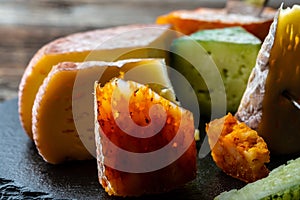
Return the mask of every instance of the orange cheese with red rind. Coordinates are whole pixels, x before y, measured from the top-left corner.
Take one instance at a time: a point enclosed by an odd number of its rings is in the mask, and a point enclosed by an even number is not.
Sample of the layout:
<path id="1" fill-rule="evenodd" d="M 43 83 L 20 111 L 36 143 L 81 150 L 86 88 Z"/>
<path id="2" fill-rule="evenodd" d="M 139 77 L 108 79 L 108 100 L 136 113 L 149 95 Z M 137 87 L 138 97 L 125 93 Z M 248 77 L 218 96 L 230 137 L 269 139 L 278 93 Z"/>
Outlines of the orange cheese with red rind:
<path id="1" fill-rule="evenodd" d="M 260 17 L 256 17 L 239 14 L 228 14 L 225 9 L 207 8 L 202 7 L 194 10 L 179 10 L 171 12 L 165 15 L 159 16 L 156 21 L 156 23 L 161 24 L 171 24 L 174 30 L 178 31 L 182 34 L 189 35 L 195 32 L 200 30 L 220 28 L 229 27 L 240 26 L 242 27 L 262 40 L 267 36 L 269 29 L 274 17 L 276 10 L 271 8 L 265 8 L 265 9 Z"/>
<path id="2" fill-rule="evenodd" d="M 96 140 L 99 181 L 108 194 L 116 196 L 139 196 L 145 194 L 150 194 L 166 192 L 183 185 L 196 177 L 196 156 L 197 152 L 194 137 L 195 128 L 192 113 L 174 104 L 158 95 L 146 86 L 130 81 L 124 81 L 120 79 L 114 79 L 103 87 L 98 84 L 95 87 L 95 103 L 96 123 L 95 134 Z M 143 162 L 138 159 L 131 160 L 132 157 L 121 153 L 113 148 L 114 145 L 127 152 L 141 154 L 142 156 L 150 152 L 154 152 L 158 151 L 170 143 L 172 147 L 164 153 L 154 157 L 158 159 L 173 158 L 174 152 L 181 151 L 179 157 L 175 157 L 173 161 L 162 166 L 158 167 L 155 159 L 144 161 L 151 163 L 145 167 Z M 162 128 L 153 136 L 145 138 L 135 137 L 129 134 L 135 131 L 136 125 L 143 127 L 151 124 L 154 119 L 165 121 Z M 117 124 L 116 119 L 121 123 L 125 121 L 127 116 L 122 114 L 129 108 L 130 118 L 135 125 L 130 123 L 126 123 L 127 131 L 125 131 Z M 155 105 L 160 105 L 164 109 L 166 116 L 166 120 L 157 112 L 153 112 L 150 119 L 149 113 L 149 109 Z M 127 105 L 126 97 L 128 94 L 126 90 L 121 89 L 128 86 L 133 93 Z M 122 168 L 128 165 L 130 169 L 142 167 L 138 170 L 148 169 L 148 171 L 127 171 Z M 174 143 L 173 139 L 178 134 L 183 134 L 182 138 Z M 119 105 L 118 109 L 114 110 L 112 105 Z M 137 133 L 142 137 L 145 132 L 141 131 Z M 118 94 L 116 98 L 113 95 L 116 90 Z M 186 147 L 185 150 L 180 148 Z M 119 165 L 119 168 L 114 167 Z"/>

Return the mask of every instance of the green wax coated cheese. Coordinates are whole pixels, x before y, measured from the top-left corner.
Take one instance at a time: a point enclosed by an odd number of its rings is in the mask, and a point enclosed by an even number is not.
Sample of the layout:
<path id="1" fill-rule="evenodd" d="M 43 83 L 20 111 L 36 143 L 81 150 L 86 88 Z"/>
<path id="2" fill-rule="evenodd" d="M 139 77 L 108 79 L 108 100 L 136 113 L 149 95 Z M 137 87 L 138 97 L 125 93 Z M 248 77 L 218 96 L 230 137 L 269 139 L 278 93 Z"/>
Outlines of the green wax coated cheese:
<path id="1" fill-rule="evenodd" d="M 229 190 L 231 191 L 221 193 L 219 196 L 215 197 L 215 200 L 230 200 L 234 199 L 245 200 L 290 200 L 300 200 L 300 158 L 289 161 L 286 165 L 282 165 L 272 170 L 268 176 L 255 182 L 248 184 L 244 187 L 238 190 L 237 189 Z"/>

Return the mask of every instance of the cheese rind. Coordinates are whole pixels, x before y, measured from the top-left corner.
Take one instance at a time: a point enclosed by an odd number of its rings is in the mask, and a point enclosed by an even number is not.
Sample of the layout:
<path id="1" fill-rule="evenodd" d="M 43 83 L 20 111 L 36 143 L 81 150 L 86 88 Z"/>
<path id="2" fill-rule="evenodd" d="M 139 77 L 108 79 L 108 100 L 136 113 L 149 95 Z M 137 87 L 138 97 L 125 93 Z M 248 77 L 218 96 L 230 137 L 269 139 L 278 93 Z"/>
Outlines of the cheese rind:
<path id="1" fill-rule="evenodd" d="M 140 81 L 146 77 L 156 76 L 156 80 L 159 80 L 159 84 L 163 86 L 165 92 L 164 95 L 175 102 L 175 96 L 168 76 L 165 62 L 161 59 L 130 59 L 113 62 L 107 62 L 93 61 L 81 63 L 63 62 L 53 68 L 44 81 L 38 92 L 34 102 L 32 120 L 33 118 L 33 138 L 40 155 L 49 163 L 56 164 L 71 160 L 84 160 L 93 158 L 95 155 L 94 126 L 93 95 L 93 85 L 95 81 L 100 81 L 103 85 L 111 79 L 118 76 L 123 75 L 125 79 Z M 161 87 L 156 87 L 156 91 L 160 93 Z M 127 76 L 127 71 L 132 73 Z M 137 69 L 141 73 L 135 73 Z"/>
<path id="2" fill-rule="evenodd" d="M 239 14 L 228 14 L 227 9 L 203 8 L 205 7 L 194 10 L 177 10 L 165 15 L 159 16 L 156 21 L 159 24 L 172 24 L 173 28 L 180 33 L 187 35 L 194 33 L 200 30 L 212 29 L 229 27 L 240 26 L 242 27 L 262 40 L 267 36 L 269 28 L 276 12 L 277 11 L 271 8 L 265 8 L 263 12 L 260 17 L 256 17 L 247 15 Z"/>
<path id="3" fill-rule="evenodd" d="M 257 131 L 265 138 L 265 139 L 273 153 L 281 154 L 294 153 L 300 153 L 300 112 L 299 108 L 295 107 L 291 101 L 284 97 L 284 92 L 288 92 L 293 97 L 295 101 L 299 101 L 300 95 L 300 62 L 299 58 L 300 52 L 300 47 L 299 43 L 300 37 L 300 27 L 299 23 L 300 13 L 300 6 L 295 6 L 289 11 L 284 11 L 279 13 L 279 22 L 277 26 L 274 44 L 270 52 L 269 65 L 269 72 L 266 80 L 265 91 L 265 96 L 262 103 L 262 119 Z"/>
<path id="4" fill-rule="evenodd" d="M 272 199 L 274 200 L 279 199 L 289 199 L 289 200 L 293 199 L 295 200 L 300 198 L 300 158 L 296 158 L 298 159 L 288 161 L 286 165 L 282 165 L 272 170 L 267 177 L 252 183 L 248 184 L 240 189 L 235 189 L 221 193 L 221 194 L 214 198 L 216 200 L 228 200 L 237 199 L 241 200 L 256 199 L 265 199 L 263 200 Z"/>
<path id="5" fill-rule="evenodd" d="M 194 137 L 194 122 L 192 113 L 163 98 L 144 85 L 131 81 L 126 81 L 119 79 L 114 79 L 102 87 L 95 83 L 95 132 L 97 151 L 97 157 L 99 181 L 105 190 L 109 195 L 122 196 L 139 196 L 145 194 L 152 194 L 166 192 L 182 185 L 192 180 L 196 177 L 196 158 L 197 152 Z M 154 135 L 149 137 L 144 137 L 145 134 L 149 133 L 150 127 L 154 127 L 158 128 Z M 155 105 L 163 109 L 164 114 L 157 112 Z M 121 127 L 119 123 L 125 123 L 125 129 Z M 132 136 L 133 132 L 138 135 Z"/>
<path id="6" fill-rule="evenodd" d="M 32 138 L 32 118 L 31 116 L 33 103 L 37 92 L 40 86 L 52 67 L 61 62 L 69 61 L 70 62 L 81 62 L 87 60 L 91 60 L 112 61 L 129 58 L 148 58 L 152 57 L 157 58 L 167 58 L 167 54 L 164 50 L 168 48 L 172 35 L 168 30 L 170 25 L 156 25 L 150 24 L 148 25 L 131 25 L 97 30 L 70 35 L 66 37 L 58 39 L 42 47 L 34 56 L 29 63 L 20 82 L 19 89 L 19 98 L 18 102 L 20 119 L 22 125 L 29 137 Z"/>
<path id="7" fill-rule="evenodd" d="M 249 82 L 236 115 L 240 120 L 245 122 L 252 128 L 257 130 L 260 135 L 264 138 L 272 154 L 288 154 L 300 152 L 300 145 L 299 147 L 300 137 L 299 133 L 300 127 L 300 114 L 299 110 L 290 99 L 286 97 L 286 93 L 293 97 L 296 102 L 300 95 L 300 91 L 299 87 L 300 81 L 299 68 L 300 64 L 299 60 L 300 48 L 299 44 L 300 28 L 298 21 L 300 14 L 300 6 L 294 4 L 293 8 L 289 8 L 284 11 L 281 7 L 278 14 L 275 18 L 270 32 L 263 45 L 258 57 L 256 65 L 249 79 Z"/>

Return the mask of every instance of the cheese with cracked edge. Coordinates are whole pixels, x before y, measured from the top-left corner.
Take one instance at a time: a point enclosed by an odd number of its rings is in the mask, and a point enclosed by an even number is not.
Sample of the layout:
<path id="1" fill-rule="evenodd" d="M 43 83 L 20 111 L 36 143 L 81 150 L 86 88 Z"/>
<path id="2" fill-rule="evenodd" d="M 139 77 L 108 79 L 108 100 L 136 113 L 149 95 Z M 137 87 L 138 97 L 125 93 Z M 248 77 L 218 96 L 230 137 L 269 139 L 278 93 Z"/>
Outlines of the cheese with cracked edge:
<path id="1" fill-rule="evenodd" d="M 227 28 L 199 31 L 189 36 L 179 38 L 174 40 L 171 47 L 172 53 L 171 66 L 173 67 L 183 74 L 191 84 L 198 98 L 201 114 L 201 115 L 210 116 L 211 110 L 211 102 L 210 95 L 213 95 L 208 91 L 215 92 L 218 90 L 212 88 L 205 82 L 203 77 L 211 70 L 206 59 L 212 58 L 218 69 L 216 76 L 220 74 L 224 84 L 227 98 L 227 111 L 232 112 L 236 112 L 247 84 L 247 81 L 252 69 L 255 65 L 256 58 L 262 42 L 256 37 L 241 27 L 232 27 Z M 192 41 L 196 42 L 206 51 L 198 52 L 193 48 Z M 195 60 L 194 64 L 198 58 L 199 62 L 198 66 L 193 66 L 190 61 Z M 209 58 L 201 60 L 200 59 L 202 55 L 199 54 L 207 54 Z M 201 70 L 206 72 L 201 74 L 195 69 L 199 68 Z M 194 56 L 187 61 L 184 59 L 192 57 L 188 55 Z"/>
<path id="2" fill-rule="evenodd" d="M 291 154 L 300 152 L 300 136 L 299 132 L 300 128 L 300 111 L 292 102 L 289 97 L 299 102 L 300 94 L 300 62 L 299 58 L 300 52 L 300 27 L 299 23 L 300 13 L 300 5 L 295 5 L 291 8 L 284 9 L 280 8 L 278 14 L 275 18 L 270 30 L 269 34 L 264 42 L 259 54 L 256 65 L 251 74 L 248 85 L 243 97 L 238 111 L 236 114 L 240 121 L 246 122 L 251 128 L 256 129 L 266 142 L 272 154 Z"/>
<path id="3" fill-rule="evenodd" d="M 80 63 L 64 62 L 54 66 L 40 87 L 34 102 L 33 111 L 33 138 L 40 155 L 42 156 L 44 160 L 50 163 L 55 164 L 70 160 L 84 160 L 92 158 L 92 154 L 95 154 L 94 127 L 93 90 L 94 82 L 99 80 L 103 84 L 115 77 L 122 76 L 126 79 L 133 80 L 147 84 L 145 81 L 150 82 L 156 92 L 161 95 L 175 102 L 175 96 L 167 72 L 166 65 L 163 59 L 130 59 L 114 62 L 92 61 Z"/>
<path id="4" fill-rule="evenodd" d="M 19 100 L 18 100 L 20 120 L 23 127 L 30 138 L 32 138 L 32 107 L 37 92 L 44 79 L 54 65 L 64 61 L 79 62 L 89 60 L 112 61 L 131 58 L 167 58 L 167 52 L 163 50 L 168 49 L 173 37 L 169 30 L 170 25 L 162 25 L 148 24 L 146 25 L 130 25 L 97 30 L 73 34 L 56 40 L 42 47 L 33 57 L 29 63 L 24 73 L 19 86 Z"/>
<path id="5" fill-rule="evenodd" d="M 97 157 L 99 181 L 105 190 L 109 195 L 122 196 L 139 196 L 145 194 L 150 194 L 166 192 L 181 186 L 195 178 L 197 169 L 196 164 L 197 151 L 194 136 L 195 127 L 192 113 L 165 99 L 154 92 L 148 87 L 132 81 L 126 81 L 116 78 L 101 87 L 100 84 L 95 84 L 95 132 L 97 151 Z M 149 133 L 156 133 L 152 136 L 142 137 Z M 119 125 L 120 123 L 125 125 L 126 130 Z M 160 106 L 165 114 L 161 114 Z M 127 109 L 131 116 L 126 113 Z M 129 120 L 134 123 L 125 122 Z M 134 136 L 128 135 L 134 133 Z M 152 129 L 149 127 L 157 127 Z M 113 105 L 120 105 L 116 107 Z"/>

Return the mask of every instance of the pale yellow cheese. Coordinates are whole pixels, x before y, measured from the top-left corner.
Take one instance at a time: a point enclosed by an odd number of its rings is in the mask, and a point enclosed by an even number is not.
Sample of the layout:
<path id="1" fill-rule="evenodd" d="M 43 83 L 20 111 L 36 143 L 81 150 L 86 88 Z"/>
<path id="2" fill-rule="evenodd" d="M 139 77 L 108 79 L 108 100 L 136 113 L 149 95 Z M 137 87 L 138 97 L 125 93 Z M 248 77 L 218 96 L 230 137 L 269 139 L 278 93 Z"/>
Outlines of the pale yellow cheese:
<path id="1" fill-rule="evenodd" d="M 94 126 L 93 91 L 94 82 L 100 80 L 100 84 L 104 84 L 113 78 L 122 75 L 124 79 L 136 81 L 145 84 L 150 83 L 157 92 L 174 101 L 175 97 L 167 72 L 166 63 L 161 59 L 131 59 L 114 62 L 107 62 L 93 61 L 81 63 L 64 62 L 59 64 L 52 69 L 40 87 L 34 102 L 32 119 L 33 129 L 33 138 L 40 155 L 48 162 L 54 164 L 60 163 L 69 160 L 81 160 L 90 159 L 95 153 Z"/>
<path id="2" fill-rule="evenodd" d="M 289 97 L 285 97 L 285 93 L 288 93 L 294 100 L 299 102 L 300 94 L 300 44 L 300 26 L 299 22 L 300 16 L 300 5 L 296 5 L 291 8 L 280 10 L 276 32 L 274 40 L 274 44 L 270 52 L 268 77 L 266 78 L 265 93 L 262 105 L 262 117 L 258 129 L 259 134 L 266 140 L 269 148 L 273 154 L 279 154 L 300 153 L 300 111 L 289 99 Z"/>
<path id="3" fill-rule="evenodd" d="M 272 155 L 277 154 L 298 154 L 300 151 L 300 136 L 299 132 L 300 128 L 300 111 L 298 106 L 300 97 L 300 61 L 299 57 L 300 53 L 300 26 L 299 22 L 300 16 L 300 5 L 295 5 L 291 8 L 284 9 L 281 7 L 275 18 L 268 35 L 263 44 L 257 59 L 256 65 L 249 78 L 248 84 L 240 104 L 236 117 L 241 121 L 246 123 L 253 129 L 257 130 L 258 134 L 264 138 Z"/>
<path id="4" fill-rule="evenodd" d="M 165 49 L 168 47 L 172 39 L 172 35 L 169 31 L 169 25 L 157 25 L 150 24 L 146 25 L 131 25 L 98 30 L 75 34 L 62 38 L 56 40 L 46 45 L 37 52 L 31 60 L 26 69 L 21 81 L 19 88 L 19 111 L 21 124 L 31 139 L 32 137 L 32 106 L 38 90 L 43 81 L 53 66 L 61 62 L 69 61 L 74 62 L 80 62 L 88 60 L 113 61 L 130 58 L 166 58 L 167 56 Z"/>

